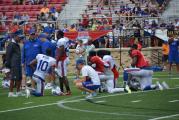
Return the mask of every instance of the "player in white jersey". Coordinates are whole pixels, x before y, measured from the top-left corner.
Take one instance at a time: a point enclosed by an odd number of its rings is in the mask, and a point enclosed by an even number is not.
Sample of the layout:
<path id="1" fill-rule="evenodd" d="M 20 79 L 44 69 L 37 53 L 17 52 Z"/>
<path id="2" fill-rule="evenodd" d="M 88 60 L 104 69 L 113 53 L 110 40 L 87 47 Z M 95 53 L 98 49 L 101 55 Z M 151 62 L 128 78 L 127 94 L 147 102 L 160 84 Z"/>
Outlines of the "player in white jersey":
<path id="1" fill-rule="evenodd" d="M 61 91 L 64 92 L 63 85 L 65 86 L 66 90 L 66 95 L 71 95 L 71 92 L 69 84 L 67 77 L 67 67 L 69 63 L 68 50 L 68 48 L 69 46 L 67 42 L 68 42 L 68 40 L 64 38 L 64 35 L 62 31 L 58 31 L 57 35 L 58 43 L 57 41 L 56 57 L 57 63 L 56 61 L 57 67 L 56 71 L 59 77 L 60 87 Z"/>
<path id="2" fill-rule="evenodd" d="M 86 95 L 86 99 L 90 99 L 94 96 L 96 96 L 96 94 L 95 90 L 99 88 L 100 86 L 100 80 L 98 74 L 91 66 L 85 65 L 85 61 L 82 59 L 78 59 L 76 62 L 76 68 L 81 71 L 82 75 L 83 78 L 78 80 L 75 80 L 74 83 L 76 87 L 80 90 L 85 91 L 83 92 L 87 92 L 91 93 L 87 96 Z"/>
<path id="3" fill-rule="evenodd" d="M 152 84 L 152 78 L 153 72 L 152 70 L 148 70 L 137 68 L 126 68 L 125 70 L 124 68 L 123 78 L 125 83 L 128 84 L 129 84 L 130 88 L 133 90 L 147 90 L 158 89 L 163 90 L 164 88 L 167 89 L 169 88 L 167 84 L 164 82 L 163 81 L 161 85 L 157 80 L 156 84 Z"/>
<path id="4" fill-rule="evenodd" d="M 52 77 L 53 75 L 53 77 L 55 81 L 55 76 L 53 71 L 54 71 L 56 63 L 56 60 L 54 58 L 50 57 L 51 55 L 51 49 L 47 49 L 46 51 L 46 55 L 42 54 L 39 54 L 35 57 L 37 58 L 33 60 L 30 64 L 31 67 L 34 68 L 34 65 L 37 64 L 37 66 L 32 78 L 33 78 L 33 79 L 37 85 L 36 89 L 31 91 L 31 94 L 35 96 L 43 96 L 44 94 L 44 88 L 45 78 L 49 73 Z"/>

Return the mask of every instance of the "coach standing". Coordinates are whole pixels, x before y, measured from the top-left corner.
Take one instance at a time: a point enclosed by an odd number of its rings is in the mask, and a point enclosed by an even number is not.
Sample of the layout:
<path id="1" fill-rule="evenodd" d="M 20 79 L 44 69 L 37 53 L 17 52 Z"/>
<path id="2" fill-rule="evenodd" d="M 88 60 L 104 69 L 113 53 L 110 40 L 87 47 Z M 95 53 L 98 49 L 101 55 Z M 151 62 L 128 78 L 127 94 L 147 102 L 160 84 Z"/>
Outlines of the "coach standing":
<path id="1" fill-rule="evenodd" d="M 21 40 L 21 36 L 22 36 L 19 31 L 16 31 L 13 35 L 12 41 L 8 44 L 6 51 L 6 61 L 5 66 L 10 69 L 11 73 L 10 87 L 10 91 L 8 95 L 8 97 L 17 97 L 22 95 L 22 93 L 20 91 L 21 82 L 22 78 L 21 61 L 21 53 L 20 46 L 19 44 Z M 17 90 L 16 94 L 13 93 L 14 82 L 15 84 L 16 82 L 16 86 Z"/>
<path id="2" fill-rule="evenodd" d="M 32 76 L 34 72 L 34 71 L 29 65 L 31 61 L 35 59 L 37 54 L 40 54 L 42 50 L 41 51 L 41 46 L 39 38 L 38 40 L 35 32 L 35 29 L 31 29 L 29 33 L 30 34 L 30 38 L 25 42 L 22 50 L 22 66 L 23 66 L 25 70 L 25 74 L 27 78 L 26 79 L 28 78 L 30 81 L 27 81 L 30 83 L 31 80 L 32 88 L 36 87 L 35 86 L 35 84 L 36 83 L 32 82 Z"/>

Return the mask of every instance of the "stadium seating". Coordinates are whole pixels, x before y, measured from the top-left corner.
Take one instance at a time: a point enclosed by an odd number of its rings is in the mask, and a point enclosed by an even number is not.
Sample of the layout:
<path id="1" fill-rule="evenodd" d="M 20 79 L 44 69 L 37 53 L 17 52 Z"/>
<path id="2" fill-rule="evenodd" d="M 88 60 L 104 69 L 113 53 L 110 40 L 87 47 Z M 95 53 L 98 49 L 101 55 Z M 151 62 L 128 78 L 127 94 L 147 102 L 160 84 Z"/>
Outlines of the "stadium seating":
<path id="1" fill-rule="evenodd" d="M 0 13 L 1 13 L 5 12 L 6 16 L 7 16 L 8 20 L 12 20 L 14 15 L 14 12 L 18 12 L 21 16 L 23 13 L 27 13 L 29 15 L 30 19 L 30 21 L 33 21 L 37 19 L 37 14 L 39 14 L 40 10 L 43 6 L 43 4 L 33 5 L 32 5 L 25 3 L 25 5 L 15 5 L 13 4 L 13 0 L 0 0 Z M 61 11 L 62 9 L 62 5 L 66 4 L 66 0 L 48 0 L 48 4 L 47 6 L 49 9 L 52 5 L 53 4 L 59 12 L 60 9 Z M 0 27 L 0 32 L 5 30 L 6 29 L 1 26 Z M 11 22 L 6 22 L 9 23 Z M 9 25 L 8 23 L 7 25 Z"/>

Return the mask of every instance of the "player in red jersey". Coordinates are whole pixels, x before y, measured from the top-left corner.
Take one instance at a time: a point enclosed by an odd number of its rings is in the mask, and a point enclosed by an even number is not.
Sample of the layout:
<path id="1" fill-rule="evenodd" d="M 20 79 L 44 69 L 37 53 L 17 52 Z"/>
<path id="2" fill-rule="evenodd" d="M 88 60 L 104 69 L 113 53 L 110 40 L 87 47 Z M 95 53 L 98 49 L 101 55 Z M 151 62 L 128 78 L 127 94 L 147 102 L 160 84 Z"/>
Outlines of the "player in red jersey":
<path id="1" fill-rule="evenodd" d="M 62 92 L 64 92 L 63 87 L 63 85 L 65 85 L 66 91 L 66 95 L 71 95 L 71 93 L 68 80 L 67 77 L 67 65 L 69 64 L 68 51 L 66 51 L 66 49 L 67 41 L 65 37 L 64 39 L 64 33 L 62 31 L 58 31 L 57 34 L 58 41 L 57 44 L 56 56 L 57 64 L 57 69 L 56 71 L 59 77 L 60 84 L 60 88 Z"/>
<path id="2" fill-rule="evenodd" d="M 144 56 L 141 51 L 138 50 L 138 47 L 135 43 L 131 48 L 130 52 L 129 50 L 129 55 L 132 59 L 132 61 L 131 66 L 134 67 L 141 68 L 142 69 L 148 67 L 149 67 L 149 63 Z"/>

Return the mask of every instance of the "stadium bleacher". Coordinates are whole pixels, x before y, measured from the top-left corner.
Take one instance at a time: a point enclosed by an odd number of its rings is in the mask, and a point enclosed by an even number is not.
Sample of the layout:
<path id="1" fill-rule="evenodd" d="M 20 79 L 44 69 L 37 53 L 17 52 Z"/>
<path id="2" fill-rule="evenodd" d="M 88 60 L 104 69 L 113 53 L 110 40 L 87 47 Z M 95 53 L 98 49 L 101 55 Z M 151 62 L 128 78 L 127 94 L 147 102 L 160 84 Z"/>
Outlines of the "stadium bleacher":
<path id="1" fill-rule="evenodd" d="M 43 6 L 43 4 L 31 5 L 30 5 L 25 2 L 25 4 L 23 5 L 15 5 L 13 4 L 13 0 L 0 0 L 0 13 L 5 13 L 5 14 L 7 17 L 9 21 L 13 20 L 14 13 L 16 12 L 20 15 L 24 14 L 22 13 L 27 13 L 29 15 L 30 19 L 29 21 L 35 21 L 37 20 L 37 16 L 40 12 L 40 11 Z M 48 3 L 47 7 L 49 8 L 53 5 L 58 11 L 61 11 L 62 9 L 62 7 L 65 3 L 66 5 L 66 0 L 49 0 Z M 4 32 L 6 31 L 6 27 L 10 24 L 6 24 L 6 26 L 4 26 L 0 25 L 0 32 Z M 8 21 L 7 23 L 9 23 Z"/>

